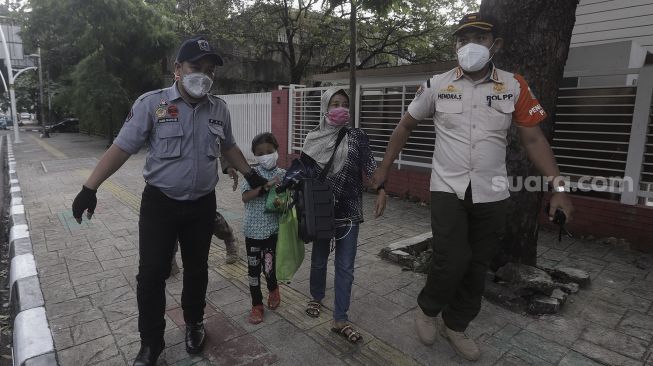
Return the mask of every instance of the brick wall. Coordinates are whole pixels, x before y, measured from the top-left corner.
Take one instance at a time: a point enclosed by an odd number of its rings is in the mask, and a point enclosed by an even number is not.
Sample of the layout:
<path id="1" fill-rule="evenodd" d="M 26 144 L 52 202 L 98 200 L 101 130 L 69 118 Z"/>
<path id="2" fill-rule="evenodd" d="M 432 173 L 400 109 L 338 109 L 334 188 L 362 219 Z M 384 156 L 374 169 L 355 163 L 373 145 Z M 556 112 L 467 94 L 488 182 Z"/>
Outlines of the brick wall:
<path id="1" fill-rule="evenodd" d="M 430 169 L 422 168 L 408 167 L 404 166 L 401 170 L 393 169 L 391 170 L 385 185 L 387 192 L 391 194 L 396 195 L 403 198 L 425 202 L 430 202 Z"/>
<path id="2" fill-rule="evenodd" d="M 287 167 L 290 160 L 287 158 L 288 144 L 288 132 L 289 128 L 288 115 L 288 110 L 289 106 L 288 101 L 288 89 L 272 91 L 271 112 L 271 131 L 276 138 L 279 144 L 278 152 L 279 156 L 278 162 L 278 166 L 283 167 Z"/>
<path id="3" fill-rule="evenodd" d="M 591 235 L 598 238 L 605 237 L 625 238 L 631 243 L 634 249 L 653 253 L 653 208 L 642 206 L 632 206 L 622 205 L 617 201 L 588 197 L 572 196 L 571 198 L 576 211 L 573 220 L 567 228 L 575 237 Z M 558 227 L 550 223 L 547 216 L 543 213 L 540 217 L 541 225 L 554 229 Z M 543 205 L 550 200 L 550 194 L 546 194 Z"/>

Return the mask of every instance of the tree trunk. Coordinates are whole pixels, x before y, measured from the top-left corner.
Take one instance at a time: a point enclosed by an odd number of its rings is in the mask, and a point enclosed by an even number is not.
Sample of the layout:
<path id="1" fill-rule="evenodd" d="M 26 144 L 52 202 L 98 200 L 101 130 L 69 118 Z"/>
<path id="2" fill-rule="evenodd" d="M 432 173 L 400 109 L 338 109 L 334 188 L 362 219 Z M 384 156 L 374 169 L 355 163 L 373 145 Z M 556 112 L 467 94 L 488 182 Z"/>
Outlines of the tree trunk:
<path id="1" fill-rule="evenodd" d="M 549 116 L 541 125 L 547 139 L 551 142 L 554 130 L 554 119 L 558 90 L 567 58 L 578 0 L 524 0 L 520 1 L 508 0 L 482 0 L 481 13 L 493 16 L 497 21 L 501 35 L 505 41 L 504 47 L 493 59 L 497 67 L 523 75 Z M 538 219 L 541 209 L 542 193 L 522 191 L 512 192 L 509 205 L 510 209 L 501 253 L 495 258 L 492 265 L 494 269 L 508 262 L 513 262 L 536 265 L 538 230 Z M 528 159 L 526 152 L 521 146 L 517 132 L 517 128 L 513 125 L 509 132 L 509 145 L 507 151 L 507 171 L 509 177 L 526 177 L 532 175 L 540 175 Z"/>
<path id="2" fill-rule="evenodd" d="M 351 0 L 350 3 L 351 7 L 350 18 L 350 85 L 349 89 L 350 99 L 350 114 L 355 120 L 356 112 L 356 100 L 357 96 L 356 75 L 357 57 L 356 53 L 357 49 L 357 9 L 358 4 L 356 0 Z"/>

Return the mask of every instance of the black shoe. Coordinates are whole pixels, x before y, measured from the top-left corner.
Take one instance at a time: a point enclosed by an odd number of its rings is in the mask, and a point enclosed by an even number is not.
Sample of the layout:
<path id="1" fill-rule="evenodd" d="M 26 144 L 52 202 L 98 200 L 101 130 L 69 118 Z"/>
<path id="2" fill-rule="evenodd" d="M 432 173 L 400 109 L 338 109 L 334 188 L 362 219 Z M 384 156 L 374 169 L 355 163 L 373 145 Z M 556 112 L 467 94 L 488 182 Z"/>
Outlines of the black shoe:
<path id="1" fill-rule="evenodd" d="M 163 345 L 155 347 L 150 346 L 142 342 L 141 343 L 141 347 L 139 351 L 133 364 L 133 366 L 152 366 L 156 365 L 158 358 L 164 347 Z"/>
<path id="2" fill-rule="evenodd" d="M 188 353 L 193 354 L 199 353 L 202 351 L 206 338 L 205 330 L 202 322 L 192 325 L 186 325 L 186 334 L 185 341 L 186 349 Z"/>

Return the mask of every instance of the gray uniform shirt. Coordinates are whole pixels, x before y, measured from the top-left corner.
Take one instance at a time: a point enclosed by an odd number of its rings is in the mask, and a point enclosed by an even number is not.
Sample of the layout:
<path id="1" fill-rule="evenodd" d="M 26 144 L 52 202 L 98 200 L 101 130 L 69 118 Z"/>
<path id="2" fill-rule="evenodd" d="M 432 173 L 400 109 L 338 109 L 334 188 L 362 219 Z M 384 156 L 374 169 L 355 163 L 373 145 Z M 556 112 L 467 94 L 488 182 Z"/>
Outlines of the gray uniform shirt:
<path id="1" fill-rule="evenodd" d="M 143 174 L 146 182 L 158 188 L 168 197 L 178 200 L 195 200 L 213 191 L 219 179 L 219 152 L 227 150 L 235 145 L 231 126 L 230 115 L 225 102 L 218 98 L 210 95 L 194 107 L 182 99 L 176 84 L 170 87 L 141 95 L 134 104 L 131 111 L 114 143 L 128 154 L 135 154 L 147 142 L 148 149 Z"/>

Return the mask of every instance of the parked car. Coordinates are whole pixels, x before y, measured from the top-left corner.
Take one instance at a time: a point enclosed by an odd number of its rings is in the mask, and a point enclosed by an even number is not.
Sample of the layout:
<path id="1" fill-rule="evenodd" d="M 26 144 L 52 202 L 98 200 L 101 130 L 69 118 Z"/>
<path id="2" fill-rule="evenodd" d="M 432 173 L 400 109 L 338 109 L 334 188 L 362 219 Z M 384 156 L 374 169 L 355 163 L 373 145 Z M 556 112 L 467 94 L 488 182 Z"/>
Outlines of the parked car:
<path id="1" fill-rule="evenodd" d="M 0 129 L 7 130 L 7 120 L 5 116 L 0 116 Z"/>
<path id="2" fill-rule="evenodd" d="M 75 118 L 66 118 L 61 121 L 53 125 L 45 127 L 50 132 L 79 132 L 79 119 Z"/>
<path id="3" fill-rule="evenodd" d="M 26 120 L 31 120 L 31 116 L 30 113 L 24 112 L 23 112 L 19 114 L 19 117 L 21 121 Z"/>

